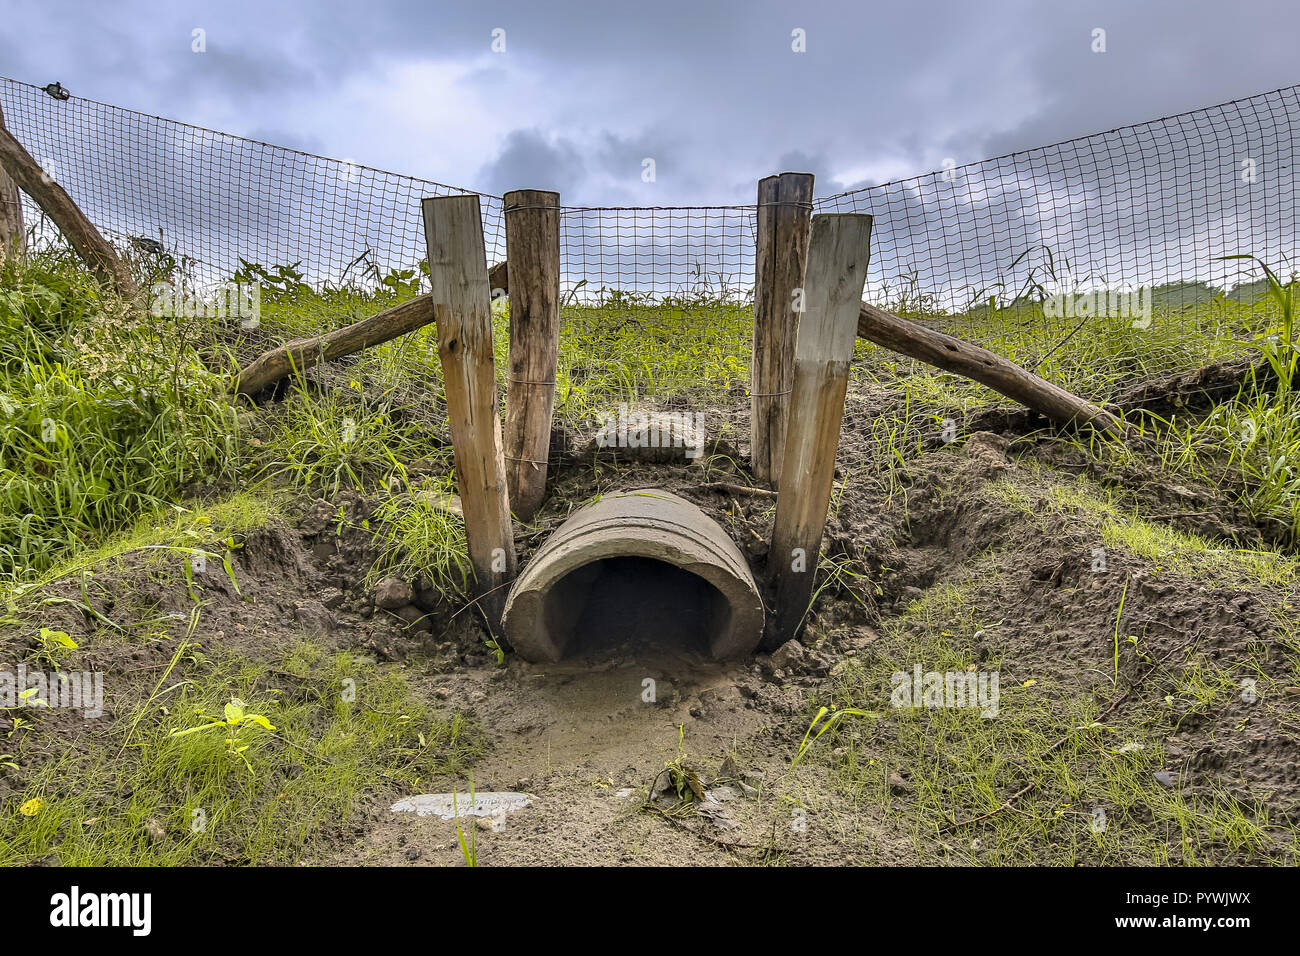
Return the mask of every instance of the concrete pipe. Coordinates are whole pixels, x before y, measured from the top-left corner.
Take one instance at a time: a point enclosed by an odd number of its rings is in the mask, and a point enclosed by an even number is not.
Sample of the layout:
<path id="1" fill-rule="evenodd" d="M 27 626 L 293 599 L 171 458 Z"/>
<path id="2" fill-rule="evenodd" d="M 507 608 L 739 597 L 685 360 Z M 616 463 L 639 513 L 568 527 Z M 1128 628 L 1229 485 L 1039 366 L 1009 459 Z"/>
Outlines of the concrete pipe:
<path id="1" fill-rule="evenodd" d="M 613 645 L 673 646 L 698 651 L 719 659 L 738 657 L 754 651 L 764 631 L 764 606 L 745 558 L 722 528 L 691 503 L 667 491 L 646 489 L 612 494 L 578 510 L 551 535 L 512 586 L 505 605 L 503 628 L 512 647 L 527 660 L 551 661 Z"/>

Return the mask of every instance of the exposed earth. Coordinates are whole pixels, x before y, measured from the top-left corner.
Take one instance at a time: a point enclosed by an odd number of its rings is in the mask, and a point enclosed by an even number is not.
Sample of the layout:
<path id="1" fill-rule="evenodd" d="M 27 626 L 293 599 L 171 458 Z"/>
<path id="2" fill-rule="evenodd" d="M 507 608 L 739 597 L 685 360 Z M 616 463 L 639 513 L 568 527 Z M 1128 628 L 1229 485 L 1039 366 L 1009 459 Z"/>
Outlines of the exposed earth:
<path id="1" fill-rule="evenodd" d="M 327 499 L 282 494 L 263 522 L 232 530 L 216 517 L 194 536 L 213 555 L 231 549 L 233 582 L 217 560 L 188 575 L 172 554 L 140 548 L 105 558 L 16 602 L 0 640 L 8 658 L 36 659 L 38 627 L 68 633 L 77 645 L 60 666 L 105 673 L 106 712 L 94 720 L 55 710 L 37 711 L 7 743 L 18 769 L 0 769 L 0 799 L 8 807 L 42 794 L 53 805 L 87 762 L 173 717 L 159 680 L 203 682 L 209 698 L 250 697 L 274 685 L 284 705 L 340 694 L 330 683 L 356 661 L 355 706 L 364 709 L 372 682 L 396 671 L 429 714 L 462 721 L 473 750 L 464 760 L 438 757 L 431 775 L 354 780 L 360 795 L 269 856 L 218 840 L 202 852 L 210 862 L 427 865 L 518 864 L 1286 863 L 1294 866 L 1300 781 L 1295 564 L 1213 487 L 1165 481 L 1136 463 L 1107 469 L 1056 433 L 982 432 L 927 444 L 890 468 L 876 467 L 879 423 L 898 396 L 876 385 L 856 385 L 849 398 L 820 586 L 801 641 L 736 663 L 716 663 L 673 645 L 602 648 L 558 664 L 531 664 L 506 650 L 500 664 L 476 609 L 416 581 L 376 579 L 375 499 L 349 492 Z M 733 536 L 761 580 L 776 498 L 726 489 L 750 481 L 723 447 L 695 462 L 642 463 L 574 447 L 553 469 L 550 496 L 536 522 L 516 528 L 521 566 L 572 509 L 597 494 L 632 487 L 664 487 L 699 505 Z M 78 794 L 88 832 L 114 814 L 140 831 L 124 862 L 155 859 L 186 838 L 183 800 L 139 810 L 130 787 Z M 966 708 L 893 706 L 894 676 L 923 672 L 998 674 L 997 717 Z M 468 792 L 525 792 L 530 805 L 492 818 L 453 822 L 388 809 L 411 793 Z M 68 862 L 89 850 L 59 850 L 68 834 L 34 837 L 20 820 L 9 832 L 10 854 L 29 863 Z M 259 745 L 284 753 L 286 779 L 329 771 L 308 727 L 291 749 L 278 736 Z M 330 679 L 304 671 L 301 640 L 346 663 Z M 218 661 L 261 665 L 252 687 L 239 668 L 212 670 Z M 249 807 L 275 800 L 274 786 L 247 793 Z M 195 512 L 232 491 L 201 488 Z M 181 633 L 202 652 L 175 658 Z"/>

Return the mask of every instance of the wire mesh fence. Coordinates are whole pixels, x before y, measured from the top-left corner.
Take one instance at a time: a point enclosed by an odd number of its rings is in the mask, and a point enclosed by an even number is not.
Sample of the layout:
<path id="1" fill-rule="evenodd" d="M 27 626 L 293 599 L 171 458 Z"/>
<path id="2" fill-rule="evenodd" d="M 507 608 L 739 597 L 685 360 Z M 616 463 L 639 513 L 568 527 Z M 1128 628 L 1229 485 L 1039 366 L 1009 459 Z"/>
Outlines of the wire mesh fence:
<path id="1" fill-rule="evenodd" d="M 1006 353 L 1050 378 L 1100 397 L 1118 375 L 1189 366 L 1230 347 L 1259 327 L 1261 274 L 1250 261 L 1222 257 L 1250 253 L 1287 275 L 1294 260 L 1297 226 L 1295 136 L 1300 117 L 1300 86 L 1001 157 L 816 199 L 814 212 L 869 212 L 876 217 L 865 299 Z M 224 134 L 79 98 L 57 99 L 39 87 L 0 78 L 0 101 L 8 128 L 108 236 L 146 267 L 160 264 L 199 288 L 236 278 L 262 289 L 261 321 L 221 327 L 224 342 L 243 361 L 284 340 L 336 328 L 426 287 L 420 198 L 473 192 Z M 706 407 L 742 444 L 747 426 L 756 206 L 561 209 L 561 287 L 565 303 L 557 404 L 561 418 L 580 423 L 625 402 Z M 440 409 L 439 371 L 431 332 L 424 329 L 320 374 L 345 385 L 361 376 L 435 417 Z M 506 258 L 502 198 L 480 193 L 488 263 Z M 33 206 L 25 211 L 38 239 L 51 233 Z M 864 363 L 900 365 L 864 347 Z"/>

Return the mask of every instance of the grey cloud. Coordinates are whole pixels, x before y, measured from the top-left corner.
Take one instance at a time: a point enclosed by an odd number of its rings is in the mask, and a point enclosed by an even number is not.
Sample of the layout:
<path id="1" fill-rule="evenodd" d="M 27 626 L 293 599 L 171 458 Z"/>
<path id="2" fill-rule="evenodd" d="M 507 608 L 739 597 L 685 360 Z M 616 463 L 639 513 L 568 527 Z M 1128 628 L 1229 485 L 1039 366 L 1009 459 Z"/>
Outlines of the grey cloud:
<path id="1" fill-rule="evenodd" d="M 326 145 L 319 137 L 306 133 L 274 127 L 256 127 L 249 130 L 244 134 L 247 139 L 319 155 L 326 152 Z"/>
<path id="2" fill-rule="evenodd" d="M 465 68 L 460 87 L 488 98 L 509 127 L 540 129 L 551 152 L 531 146 L 542 167 L 520 167 L 523 145 L 509 138 L 485 170 L 492 182 L 471 181 L 479 169 L 423 169 L 430 177 L 488 191 L 503 188 L 499 173 L 544 175 L 590 204 L 645 200 L 634 178 L 624 183 L 621 170 L 653 130 L 658 142 L 643 149 L 661 163 L 654 202 L 748 202 L 757 178 L 775 171 L 783 154 L 793 153 L 821 161 L 820 194 L 836 187 L 828 170 L 909 166 L 920 174 L 948 156 L 965 163 L 1291 83 L 1292 43 L 1300 13 L 1289 0 L 1254 0 L 1223 11 L 1209 0 L 1102 1 L 1065 5 L 1006 0 L 995 5 L 948 2 L 866 9 L 853 0 L 791 5 L 774 0 L 702 4 L 692 0 L 664 0 L 652 6 L 521 0 L 437 5 L 418 0 L 361 6 L 350 0 L 278 5 L 252 0 L 160 8 L 139 0 L 112 5 L 72 0 L 55 13 L 39 0 L 17 0 L 9 21 L 22 46 L 0 37 L 0 71 L 40 84 L 57 77 L 80 95 L 200 122 L 208 112 L 247 117 L 246 129 L 283 129 L 298 144 L 313 136 L 326 152 L 360 154 L 343 114 L 332 128 L 297 131 L 282 111 L 286 93 L 326 101 L 349 82 L 403 63 L 437 62 Z M 403 133 L 394 127 L 390 142 L 373 142 L 358 162 L 393 168 Z M 525 114 L 516 105 L 540 83 L 548 95 L 539 115 Z M 580 176 L 551 167 L 556 149 L 584 160 Z M 208 54 L 189 53 L 189 33 L 196 25 L 208 30 Z M 488 50 L 494 28 L 506 29 L 507 52 L 494 59 Z M 1107 29 L 1108 53 L 1090 53 L 1090 30 Z M 807 53 L 790 50 L 790 31 L 806 29 Z M 521 90 L 518 67 L 524 66 L 530 88 Z M 631 145 L 608 145 L 607 135 Z"/>
<path id="3" fill-rule="evenodd" d="M 508 190 L 520 188 L 551 189 L 567 195 L 583 178 L 584 164 L 577 148 L 565 139 L 551 139 L 538 130 L 515 130 L 509 134 L 502 150 L 494 160 L 479 172 L 480 189 L 499 196 Z"/>
<path id="4" fill-rule="evenodd" d="M 883 180 L 897 181 L 854 199 L 879 216 L 872 272 L 896 281 L 914 266 L 933 284 L 1019 282 L 1049 246 L 1112 278 L 1133 264 L 1151 274 L 1197 261 L 1256 234 L 1270 251 L 1287 237 L 1232 227 L 1233 208 L 1209 210 L 1196 189 L 1215 189 L 1234 203 L 1229 172 L 1213 165 L 1196 184 L 1162 166 L 1198 149 L 1199 162 L 1228 162 L 1240 149 L 1260 154 L 1263 183 L 1289 197 L 1278 144 L 1260 140 L 1250 117 L 1228 114 L 1186 143 L 1154 144 L 1123 137 L 1090 140 L 1076 153 L 1052 153 L 1075 169 L 988 163 L 953 183 L 921 175 L 950 157 L 961 165 L 1286 85 L 1294 80 L 1292 49 L 1300 11 L 1284 0 L 1237 3 L 1229 12 L 1206 0 L 1061 4 L 944 2 L 866 10 L 850 0 L 792 6 L 772 0 L 715 4 L 670 0 L 652 6 L 522 2 L 435 5 L 411 0 L 368 6 L 342 0 L 280 6 L 247 0 L 161 11 L 141 2 L 108 5 L 72 0 L 57 15 L 37 0 L 18 0 L 0 44 L 0 71 L 40 84 L 58 78 L 79 95 L 202 123 L 204 116 L 240 117 L 238 133 L 392 169 L 410 130 L 403 122 L 365 142 L 354 138 L 355 118 L 340 112 L 327 124 L 299 125 L 284 99 L 328 104 L 340 91 L 382 77 L 390 66 L 449 65 L 463 94 L 491 104 L 482 135 L 502 136 L 496 155 L 467 169 L 420 169 L 431 178 L 494 193 L 523 186 L 560 189 L 566 203 L 594 206 L 752 203 L 757 178 L 784 169 L 806 169 L 818 176 L 818 196 Z M 664 220 L 643 236 L 634 221 L 605 223 L 608 250 L 594 222 L 582 240 L 587 270 L 613 281 L 642 280 L 631 254 L 648 256 L 650 272 L 700 268 L 743 277 L 746 222 L 710 223 L 701 217 L 677 224 Z M 385 212 L 391 197 L 359 191 L 339 198 L 360 224 L 356 233 L 333 236 L 339 257 L 373 246 L 394 262 L 419 248 L 418 218 L 407 208 Z M 300 228 L 294 203 L 329 206 L 331 183 L 322 179 L 284 196 L 265 237 L 252 209 L 214 182 L 203 187 L 233 214 L 213 228 L 222 242 L 274 242 L 272 252 L 297 255 L 281 236 Z M 152 198 L 132 199 L 140 218 L 182 216 L 185 198 L 160 185 Z M 189 53 L 191 27 L 208 29 L 208 54 Z M 1093 27 L 1106 28 L 1108 52 L 1094 55 L 1088 47 Z M 490 55 L 491 30 L 507 30 L 507 53 Z M 790 30 L 807 30 L 807 53 L 790 51 Z M 640 182 L 641 159 L 658 163 L 656 183 Z M 134 192 L 149 192 L 147 177 L 127 177 Z M 426 121 L 412 95 L 410 128 Z M 1196 233 L 1210 238 L 1185 252 L 1180 244 Z M 1134 208 L 1159 208 L 1159 219 L 1139 219 Z M 1003 275 L 1026 248 L 1020 275 Z M 863 182 L 836 182 L 835 171 Z"/>

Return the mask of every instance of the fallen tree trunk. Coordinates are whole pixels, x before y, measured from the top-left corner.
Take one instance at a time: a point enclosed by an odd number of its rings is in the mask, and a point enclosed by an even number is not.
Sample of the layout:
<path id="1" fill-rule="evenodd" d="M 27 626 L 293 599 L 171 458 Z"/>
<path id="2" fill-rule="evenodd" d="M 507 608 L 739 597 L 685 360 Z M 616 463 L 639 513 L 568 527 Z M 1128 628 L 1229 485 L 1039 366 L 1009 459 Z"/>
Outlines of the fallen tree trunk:
<path id="1" fill-rule="evenodd" d="M 295 369 L 301 372 L 319 363 L 331 361 L 393 339 L 434 322 L 435 314 L 430 295 L 421 295 L 345 327 L 316 337 L 294 340 L 264 353 L 240 371 L 235 387 L 236 393 L 251 396 L 286 377 Z M 507 290 L 507 265 L 503 262 L 492 267 L 489 273 L 490 288 Z"/>
<path id="2" fill-rule="evenodd" d="M 4 128 L 0 125 L 0 166 L 44 211 L 67 238 L 100 282 L 114 289 L 125 299 L 133 299 L 139 291 L 126 265 L 66 192 L 41 167 L 22 145 Z"/>
<path id="3" fill-rule="evenodd" d="M 857 336 L 946 371 L 950 371 L 983 384 L 1062 425 L 1090 424 L 1118 438 L 1127 438 L 1130 431 L 1113 413 L 1088 402 L 1024 369 L 991 351 L 899 317 L 863 302 L 860 309 L 857 330 Z"/>
<path id="4" fill-rule="evenodd" d="M 1118 438 L 1126 438 L 1131 431 L 1113 414 L 1035 375 L 993 352 L 914 323 L 862 302 L 858 318 L 857 335 L 882 346 L 977 381 L 1060 424 L 1090 424 Z M 429 296 L 422 296 L 349 326 L 316 338 L 296 340 L 264 354 L 239 373 L 238 394 L 252 395 L 288 375 L 295 366 L 300 370 L 350 354 L 409 332 L 433 321 L 434 311 Z M 508 264 L 502 261 L 489 270 L 489 288 L 508 293 Z"/>
<path id="5" fill-rule="evenodd" d="M 1277 386 L 1277 375 L 1267 360 L 1255 349 L 1240 355 L 1193 370 L 1141 381 L 1117 393 L 1111 403 L 1126 411 L 1142 410 L 1164 417 L 1177 412 L 1203 409 L 1235 396 L 1249 381 L 1264 391 Z"/>
<path id="6" fill-rule="evenodd" d="M 321 362 L 327 362 L 395 338 L 428 324 L 434 320 L 434 309 L 429 296 L 424 295 L 384 310 L 361 321 L 318 337 L 293 340 L 260 356 L 240 372 L 235 389 L 238 395 L 253 395 L 287 376 L 294 370 L 304 371 Z"/>

